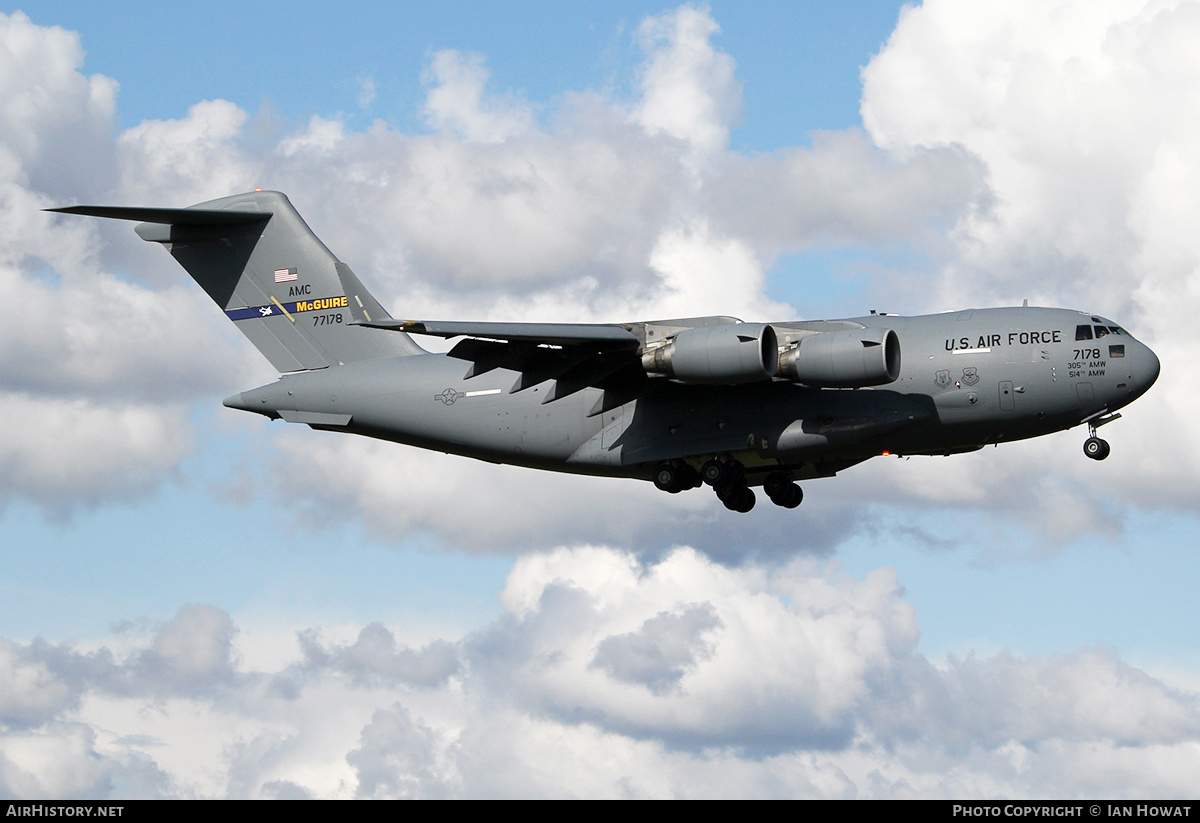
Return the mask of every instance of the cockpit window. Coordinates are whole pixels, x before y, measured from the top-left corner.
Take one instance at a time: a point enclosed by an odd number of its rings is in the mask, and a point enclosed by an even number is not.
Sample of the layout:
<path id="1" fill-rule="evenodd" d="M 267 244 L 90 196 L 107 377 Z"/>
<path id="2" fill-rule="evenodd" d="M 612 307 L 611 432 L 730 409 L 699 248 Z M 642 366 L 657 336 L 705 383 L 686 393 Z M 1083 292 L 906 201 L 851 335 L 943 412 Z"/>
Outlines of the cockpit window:
<path id="1" fill-rule="evenodd" d="M 1123 344 L 1109 345 L 1109 358 L 1123 358 L 1125 355 L 1125 347 Z"/>
<path id="2" fill-rule="evenodd" d="M 1084 340 L 1090 340 L 1093 338 L 1091 326 L 1085 324 L 1077 325 L 1075 338 L 1077 341 Z"/>
<path id="3" fill-rule="evenodd" d="M 1107 326 L 1097 325 L 1094 327 L 1095 333 L 1095 337 L 1098 339 L 1108 335 L 1109 333 Z"/>
<path id="4" fill-rule="evenodd" d="M 1120 327 L 1116 326 L 1109 326 L 1109 331 L 1113 334 L 1128 336 L 1128 334 L 1125 330 Z"/>

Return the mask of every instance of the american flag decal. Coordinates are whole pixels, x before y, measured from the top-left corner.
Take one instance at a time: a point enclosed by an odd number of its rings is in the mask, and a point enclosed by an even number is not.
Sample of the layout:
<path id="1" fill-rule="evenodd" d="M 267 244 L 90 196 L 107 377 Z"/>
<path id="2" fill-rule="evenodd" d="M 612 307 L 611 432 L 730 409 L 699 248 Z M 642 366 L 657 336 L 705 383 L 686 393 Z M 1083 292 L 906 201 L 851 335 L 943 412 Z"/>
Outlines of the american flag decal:
<path id="1" fill-rule="evenodd" d="M 298 279 L 297 269 L 293 267 L 274 270 L 274 279 L 276 283 L 295 281 Z"/>

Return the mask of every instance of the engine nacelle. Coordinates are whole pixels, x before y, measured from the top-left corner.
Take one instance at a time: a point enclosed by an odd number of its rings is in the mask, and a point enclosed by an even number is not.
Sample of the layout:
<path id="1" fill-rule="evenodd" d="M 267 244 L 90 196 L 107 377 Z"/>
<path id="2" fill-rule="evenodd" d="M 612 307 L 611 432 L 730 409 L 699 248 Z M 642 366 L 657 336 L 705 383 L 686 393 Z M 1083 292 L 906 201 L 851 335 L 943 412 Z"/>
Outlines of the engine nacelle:
<path id="1" fill-rule="evenodd" d="M 767 380 L 775 375 L 779 363 L 777 337 L 772 326 L 765 324 L 738 323 L 697 328 L 680 332 L 667 344 L 645 351 L 642 356 L 643 365 L 648 373 L 666 375 L 684 382 L 715 384 L 736 384 Z"/>
<path id="2" fill-rule="evenodd" d="M 819 333 L 805 337 L 779 355 L 778 375 L 793 381 L 816 387 L 855 388 L 887 384 L 896 380 L 900 372 L 901 360 L 899 339 L 894 330 L 878 328 L 860 329 Z"/>

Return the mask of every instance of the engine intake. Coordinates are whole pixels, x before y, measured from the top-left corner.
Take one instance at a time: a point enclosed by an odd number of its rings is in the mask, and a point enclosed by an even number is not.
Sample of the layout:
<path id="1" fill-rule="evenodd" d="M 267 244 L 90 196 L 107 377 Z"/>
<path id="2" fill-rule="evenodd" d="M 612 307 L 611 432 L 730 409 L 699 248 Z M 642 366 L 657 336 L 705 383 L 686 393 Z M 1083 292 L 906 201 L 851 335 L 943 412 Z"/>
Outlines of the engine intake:
<path id="1" fill-rule="evenodd" d="M 736 384 L 767 380 L 775 375 L 779 363 L 777 338 L 773 328 L 766 324 L 739 323 L 697 328 L 681 332 L 665 345 L 645 351 L 642 356 L 643 366 L 648 373 L 665 375 L 686 382 L 714 384 Z"/>
<path id="2" fill-rule="evenodd" d="M 900 374 L 901 359 L 899 339 L 894 330 L 877 328 L 860 329 L 819 333 L 803 338 L 779 356 L 778 373 L 782 377 L 814 387 L 855 388 L 882 385 L 895 381 Z"/>

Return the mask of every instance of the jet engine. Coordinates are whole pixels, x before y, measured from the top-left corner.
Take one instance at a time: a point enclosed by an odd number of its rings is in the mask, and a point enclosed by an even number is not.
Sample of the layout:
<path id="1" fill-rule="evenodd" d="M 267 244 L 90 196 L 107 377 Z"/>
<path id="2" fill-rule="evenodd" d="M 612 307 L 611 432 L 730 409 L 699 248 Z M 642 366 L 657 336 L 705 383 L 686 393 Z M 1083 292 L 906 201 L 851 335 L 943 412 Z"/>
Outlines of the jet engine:
<path id="1" fill-rule="evenodd" d="M 823 332 L 804 337 L 779 355 L 778 371 L 779 376 L 814 387 L 857 388 L 887 384 L 896 380 L 900 372 L 901 360 L 899 338 L 892 329 L 864 328 L 850 330 Z"/>
<path id="2" fill-rule="evenodd" d="M 696 328 L 680 332 L 664 345 L 645 351 L 642 356 L 643 365 L 648 373 L 665 375 L 684 382 L 714 384 L 737 384 L 767 380 L 775 375 L 779 363 L 777 338 L 773 328 L 766 324 L 738 323 Z"/>

